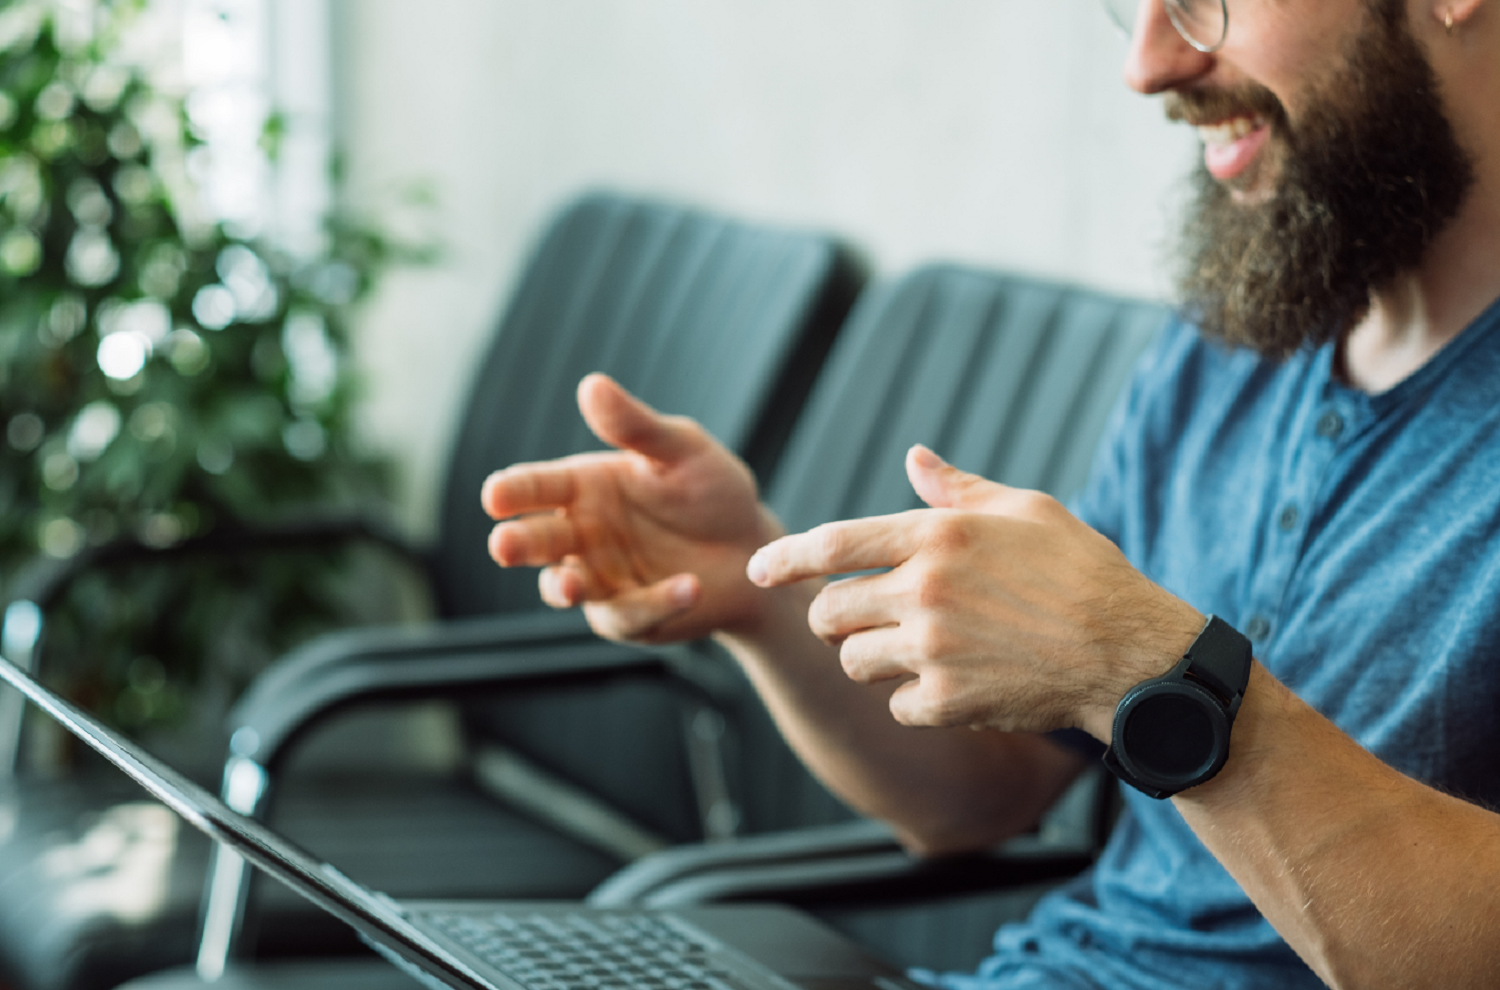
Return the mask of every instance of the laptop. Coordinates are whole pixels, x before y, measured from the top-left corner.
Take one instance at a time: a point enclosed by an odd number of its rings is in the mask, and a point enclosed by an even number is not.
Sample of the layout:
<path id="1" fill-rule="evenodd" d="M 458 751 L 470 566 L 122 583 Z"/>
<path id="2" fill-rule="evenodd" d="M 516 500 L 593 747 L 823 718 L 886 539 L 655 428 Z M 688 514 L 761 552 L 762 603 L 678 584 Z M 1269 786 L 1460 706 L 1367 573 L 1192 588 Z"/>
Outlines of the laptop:
<path id="1" fill-rule="evenodd" d="M 894 990 L 918 990 L 919 986 L 843 937 L 793 909 L 767 905 L 726 905 L 674 910 L 596 909 L 570 902 L 398 901 L 357 883 L 261 823 L 230 809 L 212 794 L 41 685 L 5 658 L 0 657 L 0 677 L 189 822 L 351 927 L 375 950 L 433 990 Z"/>

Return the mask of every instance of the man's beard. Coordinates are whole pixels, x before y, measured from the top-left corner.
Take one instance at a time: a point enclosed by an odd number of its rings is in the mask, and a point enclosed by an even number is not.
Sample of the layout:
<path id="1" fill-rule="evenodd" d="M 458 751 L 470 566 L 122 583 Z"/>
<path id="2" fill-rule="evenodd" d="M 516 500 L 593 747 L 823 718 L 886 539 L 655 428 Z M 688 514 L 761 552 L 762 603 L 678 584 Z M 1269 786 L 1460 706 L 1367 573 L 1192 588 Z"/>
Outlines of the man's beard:
<path id="1" fill-rule="evenodd" d="M 1442 110 L 1434 74 L 1405 23 L 1405 6 L 1397 0 L 1374 0 L 1368 7 L 1369 24 L 1347 49 L 1343 68 L 1316 89 L 1305 117 L 1293 126 L 1277 98 L 1259 85 L 1241 92 L 1185 91 L 1169 97 L 1168 115 L 1207 123 L 1243 109 L 1258 112 L 1271 123 L 1272 135 L 1251 167 L 1281 167 L 1268 196 L 1237 203 L 1229 187 L 1213 178 L 1201 164 L 1194 178 L 1196 197 L 1183 231 L 1181 289 L 1186 312 L 1207 334 L 1281 359 L 1305 344 L 1319 345 L 1347 333 L 1367 313 L 1372 292 L 1391 286 L 1399 274 L 1414 269 L 1439 230 L 1456 215 L 1474 181 L 1473 166 Z"/>

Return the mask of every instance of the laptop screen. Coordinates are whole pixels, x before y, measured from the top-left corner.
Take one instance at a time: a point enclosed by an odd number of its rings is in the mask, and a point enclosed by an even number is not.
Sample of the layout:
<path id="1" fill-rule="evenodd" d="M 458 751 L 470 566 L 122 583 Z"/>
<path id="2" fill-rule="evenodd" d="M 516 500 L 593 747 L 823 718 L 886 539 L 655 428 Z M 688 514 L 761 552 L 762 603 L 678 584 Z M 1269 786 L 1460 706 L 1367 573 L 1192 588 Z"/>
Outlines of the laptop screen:
<path id="1" fill-rule="evenodd" d="M 105 757 L 194 826 L 218 840 L 351 926 L 370 942 L 393 952 L 450 986 L 489 990 L 494 986 L 410 924 L 394 902 L 369 891 L 262 824 L 229 808 L 211 793 L 35 681 L 7 659 L 0 657 L 0 676 L 75 736 Z"/>

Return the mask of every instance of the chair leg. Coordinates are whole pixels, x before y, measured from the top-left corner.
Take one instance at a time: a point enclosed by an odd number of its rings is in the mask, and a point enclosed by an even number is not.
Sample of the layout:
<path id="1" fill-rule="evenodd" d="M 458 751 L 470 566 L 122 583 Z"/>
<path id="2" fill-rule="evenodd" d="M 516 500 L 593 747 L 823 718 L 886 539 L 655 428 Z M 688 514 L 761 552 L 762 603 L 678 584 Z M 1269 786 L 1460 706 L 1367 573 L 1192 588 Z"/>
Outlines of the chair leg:
<path id="1" fill-rule="evenodd" d="M 242 929 L 250 882 L 248 866 L 242 856 L 220 843 L 215 849 L 208 877 L 203 920 L 195 971 L 206 982 L 216 981 L 225 973 Z M 253 817 L 263 805 L 269 789 L 269 775 L 258 763 L 244 756 L 234 755 L 226 762 L 223 784 L 223 800 L 235 811 Z"/>

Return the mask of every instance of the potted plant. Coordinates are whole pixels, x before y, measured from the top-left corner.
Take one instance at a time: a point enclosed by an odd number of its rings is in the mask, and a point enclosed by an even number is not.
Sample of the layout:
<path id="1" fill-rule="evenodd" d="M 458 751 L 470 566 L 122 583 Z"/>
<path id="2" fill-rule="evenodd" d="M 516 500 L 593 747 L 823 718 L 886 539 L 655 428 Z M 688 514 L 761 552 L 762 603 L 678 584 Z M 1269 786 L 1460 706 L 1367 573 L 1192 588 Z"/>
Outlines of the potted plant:
<path id="1" fill-rule="evenodd" d="M 41 570 L 68 571 L 47 611 L 44 677 L 125 730 L 137 730 L 211 717 L 270 659 L 303 637 L 351 619 L 348 552 L 325 544 L 275 547 L 251 536 L 257 527 L 381 504 L 385 490 L 383 466 L 356 445 L 350 425 L 357 388 L 348 357 L 349 315 L 393 252 L 387 240 L 346 223 L 330 223 L 326 251 L 300 258 L 235 236 L 221 225 L 186 223 L 181 163 L 196 141 L 180 99 L 158 91 L 144 72 L 117 59 L 119 33 L 136 4 L 100 4 L 91 38 L 69 42 L 46 3 L 15 3 L 0 14 L 0 588 L 11 598 Z M 233 545 L 236 553 L 178 553 L 166 567 L 152 551 Z"/>

